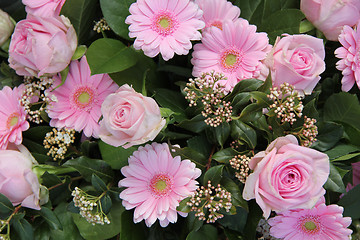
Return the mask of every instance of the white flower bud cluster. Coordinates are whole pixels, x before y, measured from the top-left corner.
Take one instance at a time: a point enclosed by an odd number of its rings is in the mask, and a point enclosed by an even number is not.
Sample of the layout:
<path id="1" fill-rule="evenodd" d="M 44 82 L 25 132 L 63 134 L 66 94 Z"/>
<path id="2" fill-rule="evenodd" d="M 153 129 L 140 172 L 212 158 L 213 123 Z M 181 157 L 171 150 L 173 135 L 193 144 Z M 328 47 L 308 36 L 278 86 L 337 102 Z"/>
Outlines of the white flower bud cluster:
<path id="1" fill-rule="evenodd" d="M 257 239 L 266 240 L 281 240 L 270 235 L 270 227 L 271 227 L 265 219 L 260 219 L 260 220 L 256 229 L 256 230 L 261 236 L 261 237 Z"/>
<path id="2" fill-rule="evenodd" d="M 202 114 L 205 118 L 205 123 L 210 126 L 215 127 L 219 126 L 222 122 L 230 122 L 232 119 L 232 106 L 229 105 L 232 103 L 222 100 L 226 95 L 223 88 L 220 84 L 217 84 L 218 81 L 226 78 L 222 73 L 216 73 L 212 71 L 208 73 L 203 73 L 200 77 L 193 79 L 189 79 L 189 83 L 187 85 L 184 89 L 186 94 L 185 98 L 190 102 L 189 107 L 196 106 L 200 100 L 204 108 Z"/>
<path id="3" fill-rule="evenodd" d="M 245 155 L 237 155 L 229 161 L 231 167 L 235 169 L 236 170 L 235 175 L 238 179 L 240 182 L 245 183 L 246 180 L 249 175 L 250 171 L 249 162 L 250 162 L 250 158 Z"/>
<path id="4" fill-rule="evenodd" d="M 212 223 L 221 218 L 225 216 L 218 211 L 223 210 L 229 212 L 232 206 L 231 197 L 231 193 L 221 188 L 220 184 L 216 187 L 212 186 L 209 180 L 207 187 L 201 186 L 195 193 L 187 203 L 187 205 L 191 207 L 191 211 L 195 211 L 195 216 L 201 221 L 205 221 L 205 219 L 207 223 Z"/>
<path id="5" fill-rule="evenodd" d="M 76 186 L 72 193 L 74 205 L 79 208 L 80 212 L 80 215 L 93 225 L 98 224 L 102 225 L 106 224 L 110 224 L 110 221 L 107 216 L 102 210 L 101 206 L 100 197 L 93 196 L 88 194 L 81 189 L 77 187 Z"/>
<path id="6" fill-rule="evenodd" d="M 108 24 L 104 18 L 103 18 L 97 22 L 95 22 L 95 24 L 93 28 L 93 31 L 97 31 L 95 32 L 100 33 L 107 30 L 111 30 Z"/>
<path id="7" fill-rule="evenodd" d="M 50 87 L 53 82 L 52 78 L 43 77 L 40 79 L 35 79 L 32 77 L 25 77 L 24 79 L 25 89 L 20 100 L 21 103 L 25 110 L 27 114 L 28 120 L 33 122 L 39 124 L 44 121 L 41 118 L 41 112 L 44 112 L 47 104 L 53 100 L 48 98 L 47 94 L 45 91 Z"/>
<path id="8" fill-rule="evenodd" d="M 59 130 L 53 127 L 52 131 L 47 133 L 43 142 L 44 148 L 49 149 L 49 151 L 47 155 L 52 157 L 54 161 L 61 159 L 61 160 L 65 158 L 65 155 L 69 146 L 73 143 L 74 143 L 75 137 L 75 130 L 73 129 L 61 129 Z"/>
<path id="9" fill-rule="evenodd" d="M 301 100 L 302 98 L 296 90 L 294 86 L 287 84 L 289 83 L 285 83 L 280 85 L 280 90 L 276 87 L 270 89 L 270 94 L 266 96 L 270 99 L 274 101 L 274 103 L 270 105 L 270 110 L 273 109 L 278 118 L 280 118 L 282 123 L 287 122 L 292 124 L 296 121 L 296 117 L 301 117 L 302 115 L 303 105 Z"/>
<path id="10" fill-rule="evenodd" d="M 304 118 L 304 123 L 301 131 L 299 135 L 301 144 L 302 145 L 306 147 L 310 147 L 315 141 L 317 141 L 316 137 L 318 134 L 318 129 L 316 125 L 316 119 L 308 118 L 306 115 Z"/>

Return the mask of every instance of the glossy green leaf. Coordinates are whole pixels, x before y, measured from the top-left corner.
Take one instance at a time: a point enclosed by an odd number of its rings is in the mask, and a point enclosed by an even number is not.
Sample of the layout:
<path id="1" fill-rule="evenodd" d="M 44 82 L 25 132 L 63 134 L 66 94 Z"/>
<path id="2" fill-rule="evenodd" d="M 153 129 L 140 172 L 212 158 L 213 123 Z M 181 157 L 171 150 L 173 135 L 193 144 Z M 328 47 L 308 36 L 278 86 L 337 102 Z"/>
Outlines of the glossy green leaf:
<path id="1" fill-rule="evenodd" d="M 120 169 L 124 166 L 128 165 L 128 157 L 131 156 L 134 151 L 137 150 L 137 147 L 131 147 L 126 149 L 120 146 L 121 147 L 115 147 L 107 144 L 102 141 L 99 141 L 99 146 L 102 158 L 102 159 L 112 167 L 112 169 Z"/>
<path id="2" fill-rule="evenodd" d="M 256 131 L 248 125 L 239 120 L 235 120 L 231 122 L 231 135 L 233 139 L 237 139 L 245 141 L 251 149 L 254 149 L 257 143 L 257 138 Z"/>
<path id="3" fill-rule="evenodd" d="M 223 171 L 224 165 L 219 165 L 210 168 L 205 172 L 204 177 L 204 184 L 207 184 L 209 180 L 210 181 L 212 186 L 217 186 L 220 182 L 223 175 Z"/>
<path id="4" fill-rule="evenodd" d="M 186 198 L 181 201 L 180 201 L 179 205 L 176 209 L 176 210 L 181 212 L 188 213 L 191 211 L 191 207 L 186 204 L 189 202 L 189 201 L 191 197 L 188 197 Z"/>
<path id="5" fill-rule="evenodd" d="M 238 153 L 232 148 L 225 148 L 215 153 L 212 157 L 212 159 L 213 159 L 220 163 L 229 163 L 229 160 L 233 158 Z"/>
<path id="6" fill-rule="evenodd" d="M 334 146 L 335 146 L 338 141 L 342 138 L 343 134 L 343 128 L 340 124 L 329 122 L 322 122 L 318 124 L 318 130 L 317 141 L 311 146 L 321 151 L 325 151 L 328 150 Z"/>
<path id="7" fill-rule="evenodd" d="M 87 51 L 86 55 L 91 71 L 92 75 L 96 74 L 105 73 L 113 73 L 122 71 L 127 69 L 133 66 L 137 63 L 137 58 L 136 53 L 134 49 L 130 47 L 126 47 L 122 42 L 114 39 L 106 38 L 102 38 L 97 40 L 92 43 Z"/>
<path id="8" fill-rule="evenodd" d="M 79 45 L 75 51 L 74 55 L 73 55 L 71 60 L 77 60 L 81 58 L 85 53 L 87 49 L 86 45 L 80 45 L 80 47 Z"/>
<path id="9" fill-rule="evenodd" d="M 91 182 L 93 186 L 95 189 L 95 190 L 104 192 L 108 190 L 108 189 L 104 181 L 95 174 L 93 173 L 91 178 Z"/>
<path id="10" fill-rule="evenodd" d="M 207 157 L 197 151 L 196 150 L 189 147 L 184 147 L 186 148 L 173 148 L 174 152 L 172 152 L 173 156 L 180 156 L 182 160 L 183 159 L 188 159 L 195 163 L 197 167 L 203 170 L 206 166 L 208 160 Z"/>
<path id="11" fill-rule="evenodd" d="M 345 188 L 344 184 L 342 180 L 342 177 L 336 167 L 331 163 L 330 164 L 330 174 L 327 181 L 324 186 L 325 189 L 330 190 L 336 192 L 343 193 L 345 192 Z"/>
<path id="12" fill-rule="evenodd" d="M 101 204 L 101 208 L 104 213 L 107 214 L 110 212 L 112 205 L 112 201 L 109 195 L 110 194 L 105 194 L 100 200 Z"/>
<path id="13" fill-rule="evenodd" d="M 180 122 L 186 119 L 185 108 L 186 110 L 187 104 L 187 103 L 185 99 L 181 93 L 167 89 L 162 88 L 158 88 L 155 92 L 155 96 L 154 97 L 159 104 L 163 107 L 168 108 L 175 112 L 176 113 L 174 116 L 177 122 Z"/>
<path id="14" fill-rule="evenodd" d="M 47 222 L 51 229 L 56 230 L 63 230 L 62 225 L 55 213 L 50 209 L 46 207 L 42 206 L 39 212 L 38 212 L 41 217 Z"/>
<path id="15" fill-rule="evenodd" d="M 145 231 L 140 223 L 135 224 L 133 221 L 133 213 L 130 211 L 124 211 L 121 215 L 121 229 L 120 240 L 142 240 L 146 239 Z"/>
<path id="16" fill-rule="evenodd" d="M 180 127 L 193 132 L 198 133 L 202 132 L 204 129 L 208 127 L 208 125 L 204 122 L 205 118 L 200 114 L 198 115 L 189 120 L 187 119 L 182 121 L 178 124 L 176 126 Z"/>
<path id="17" fill-rule="evenodd" d="M 11 225 L 17 233 L 20 240 L 33 240 L 34 238 L 34 232 L 33 228 L 29 222 L 23 218 L 19 218 L 19 219 L 16 218 L 12 223 Z"/>
<path id="18" fill-rule="evenodd" d="M 204 224 L 198 231 L 194 231 L 190 232 L 186 239 L 187 240 L 209 240 L 217 240 L 218 238 L 217 233 L 217 229 L 213 226 L 209 224 Z"/>
<path id="19" fill-rule="evenodd" d="M 359 199 L 360 193 L 360 185 L 358 185 L 346 193 L 344 195 L 338 202 L 338 206 L 339 205 L 344 207 L 344 211 L 343 215 L 349 217 L 351 217 L 353 219 L 359 219 L 360 217 L 360 207 L 359 209 L 360 201 L 360 197 Z"/>
<path id="20" fill-rule="evenodd" d="M 340 144 L 338 145 L 337 145 L 333 148 L 325 152 L 329 157 L 330 160 L 334 160 L 335 159 L 354 152 L 359 151 L 360 151 L 360 147 L 359 147 L 352 145 L 344 144 Z"/>
<path id="21" fill-rule="evenodd" d="M 6 214 L 11 213 L 14 209 L 14 208 L 10 200 L 4 195 L 0 193 L 0 213 L 2 214 Z"/>
<path id="22" fill-rule="evenodd" d="M 244 209 L 247 211 L 248 211 L 248 206 L 247 201 L 244 200 L 242 196 L 242 192 L 239 188 L 239 187 L 234 181 L 227 177 L 223 177 L 221 181 L 221 186 L 223 186 L 226 190 L 230 192 L 232 197 L 232 202 L 234 206 L 243 208 Z"/>

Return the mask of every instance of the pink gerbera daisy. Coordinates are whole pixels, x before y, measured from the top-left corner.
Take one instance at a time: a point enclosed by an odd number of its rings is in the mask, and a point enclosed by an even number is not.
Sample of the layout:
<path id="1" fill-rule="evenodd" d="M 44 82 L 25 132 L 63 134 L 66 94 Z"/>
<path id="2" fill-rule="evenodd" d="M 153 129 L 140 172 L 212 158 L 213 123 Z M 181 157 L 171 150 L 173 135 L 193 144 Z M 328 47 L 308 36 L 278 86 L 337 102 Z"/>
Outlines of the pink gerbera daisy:
<path id="1" fill-rule="evenodd" d="M 129 29 L 129 36 L 132 38 L 136 38 L 134 44 L 134 49 L 142 49 L 147 56 L 152 57 L 156 56 L 160 52 L 164 60 L 168 60 L 172 58 L 175 53 L 179 55 L 186 55 L 192 47 L 191 40 L 201 40 L 201 35 L 198 30 L 202 29 L 205 25 L 200 19 L 203 13 L 195 3 L 189 0 L 159 0 L 155 1 L 151 0 L 138 0 L 137 2 L 132 4 L 129 9 L 131 15 L 126 18 L 125 23 L 130 24 Z"/>
<path id="2" fill-rule="evenodd" d="M 327 206 L 325 204 L 325 199 L 323 196 L 316 205 L 316 206 L 311 209 L 301 209 L 285 211 L 273 218 L 268 220 L 268 222 L 271 226 L 270 233 L 272 236 L 286 240 L 325 240 L 329 239 L 344 240 L 349 239 L 352 232 L 352 230 L 347 228 L 351 223 L 351 217 L 343 217 L 343 208 L 334 204 Z"/>
<path id="3" fill-rule="evenodd" d="M 20 85 L 19 87 L 15 87 L 12 89 L 6 85 L 0 92 L 0 145 L 0 149 L 6 149 L 9 142 L 13 143 L 17 145 L 22 144 L 22 131 L 26 131 L 29 127 L 29 124 L 26 120 L 27 116 L 24 107 L 20 104 L 20 100 L 22 96 L 24 89 L 24 85 Z"/>
<path id="4" fill-rule="evenodd" d="M 222 25 L 225 19 L 226 20 L 230 20 L 234 21 L 238 19 L 240 15 L 240 9 L 236 6 L 235 6 L 230 2 L 226 0 L 195 0 L 195 2 L 200 8 L 203 12 L 203 16 L 202 19 L 205 23 L 205 29 L 207 29 L 212 26 L 218 27 L 218 28 L 222 29 Z"/>
<path id="5" fill-rule="evenodd" d="M 212 27 L 203 33 L 202 42 L 195 45 L 194 48 L 193 57 L 191 61 L 194 66 L 193 71 L 193 75 L 196 77 L 200 76 L 202 72 L 209 72 L 213 70 L 224 74 L 227 79 L 218 81 L 218 83 L 224 86 L 226 91 L 231 91 L 234 86 L 241 80 L 249 78 L 255 78 L 259 77 L 262 66 L 262 62 L 266 57 L 271 48 L 268 42 L 269 41 L 266 33 L 256 33 L 256 25 L 249 25 L 248 21 L 243 19 L 239 19 L 234 22 L 232 21 L 224 21 L 222 30 L 216 27 Z"/>
<path id="6" fill-rule="evenodd" d="M 85 56 L 79 61 L 72 61 L 70 67 L 68 75 L 64 84 L 57 88 L 61 82 L 61 78 L 60 75 L 54 77 L 54 82 L 51 89 L 47 93 L 49 94 L 49 98 L 53 100 L 47 108 L 47 112 L 50 118 L 51 118 L 50 125 L 59 128 L 67 128 L 74 129 L 79 132 L 83 130 L 84 136 L 98 138 L 99 132 L 99 124 L 98 122 L 101 116 L 101 105 L 106 97 L 118 89 L 118 85 L 106 74 L 91 75 L 90 69 Z"/>
<path id="7" fill-rule="evenodd" d="M 134 222 L 137 223 L 144 219 L 147 226 L 150 227 L 158 218 L 162 227 L 166 227 L 169 222 L 173 223 L 177 221 L 177 212 L 176 208 L 181 200 L 193 194 L 197 188 L 197 181 L 194 180 L 201 175 L 201 171 L 189 160 L 183 160 L 178 156 L 173 158 L 170 152 L 169 147 L 166 143 L 161 144 L 153 143 L 150 146 L 148 143 L 145 147 L 141 147 L 128 158 L 129 166 L 122 167 L 121 171 L 125 178 L 119 181 L 119 187 L 128 187 L 120 193 L 120 197 L 124 206 L 127 210 L 135 208 L 134 215 Z M 184 213 L 178 212 L 181 215 L 186 216 Z"/>
<path id="8" fill-rule="evenodd" d="M 353 29 L 347 25 L 343 27 L 343 29 L 339 37 L 339 42 L 344 46 L 335 50 L 335 55 L 337 58 L 341 58 L 341 60 L 337 62 L 337 66 L 336 66 L 338 70 L 342 71 L 343 77 L 341 81 L 342 85 L 342 90 L 347 92 L 351 89 L 356 82 L 359 89 L 360 89 L 360 53 L 359 55 L 360 49 L 360 32 L 358 30 L 360 22 L 355 29 Z"/>

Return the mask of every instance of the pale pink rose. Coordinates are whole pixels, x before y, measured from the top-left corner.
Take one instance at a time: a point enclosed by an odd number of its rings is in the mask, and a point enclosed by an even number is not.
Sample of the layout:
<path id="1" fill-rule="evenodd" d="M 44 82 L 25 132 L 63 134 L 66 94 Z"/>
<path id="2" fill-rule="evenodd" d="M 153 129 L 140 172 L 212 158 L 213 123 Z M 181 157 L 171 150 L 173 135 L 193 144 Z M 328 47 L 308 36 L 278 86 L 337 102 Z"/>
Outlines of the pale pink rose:
<path id="1" fill-rule="evenodd" d="M 285 137 L 279 137 L 270 144 L 266 150 L 258 153 L 251 159 L 249 166 L 253 171 L 247 179 L 244 187 L 243 196 L 245 200 L 256 199 L 256 201 L 263 211 L 263 217 L 268 218 L 272 210 L 279 212 L 299 208 L 309 209 L 313 207 L 319 199 L 325 192 L 322 186 L 327 180 L 330 169 L 328 156 L 325 154 L 310 148 L 299 146 L 296 137 L 292 135 L 288 135 Z"/>
<path id="2" fill-rule="evenodd" d="M 14 28 L 14 24 L 9 15 L 5 12 L 0 9 L 0 46 L 1 46 L 8 40 L 12 33 Z"/>
<path id="3" fill-rule="evenodd" d="M 16 145 L 8 145 L 11 149 L 4 150 L 0 150 L 0 193 L 4 195 L 11 201 L 14 206 L 21 204 L 22 206 L 38 210 L 40 209 L 39 203 L 40 193 L 40 187 L 38 179 L 36 175 L 32 171 L 32 167 L 35 160 L 27 149 L 22 145 L 14 146 Z"/>
<path id="4" fill-rule="evenodd" d="M 161 118 L 160 110 L 154 99 L 144 96 L 133 89 L 129 85 L 125 84 L 118 89 L 116 93 L 111 94 L 106 97 L 101 107 L 103 118 L 100 123 L 100 135 L 101 140 L 108 144 L 112 145 L 116 147 L 121 146 L 125 148 L 128 148 L 134 145 L 138 145 L 154 139 L 164 126 L 166 121 Z"/>
<path id="5" fill-rule="evenodd" d="M 306 18 L 316 27 L 321 31 L 322 31 L 327 39 L 333 41 L 338 41 L 338 37 L 344 25 L 354 26 L 360 18 L 360 0 L 301 0 L 300 7 L 301 11 L 305 14 Z"/>
<path id="6" fill-rule="evenodd" d="M 325 52 L 324 45 L 322 40 L 308 35 L 287 35 L 279 39 L 278 38 L 272 51 L 268 56 L 265 62 L 268 67 L 270 68 L 273 86 L 279 87 L 282 83 L 286 82 L 294 86 L 297 91 L 302 95 L 304 94 L 309 95 L 320 80 L 320 75 L 325 69 L 325 64 L 324 60 L 325 56 Z"/>
<path id="7" fill-rule="evenodd" d="M 27 14 L 30 14 L 42 17 L 46 17 L 59 16 L 61 9 L 64 4 L 66 0 L 22 0 L 22 4 L 26 5 L 25 11 L 26 9 Z"/>
<path id="8" fill-rule="evenodd" d="M 39 77 L 45 75 L 53 75 L 60 72 L 68 66 L 75 51 L 77 46 L 77 37 L 74 29 L 69 20 L 63 16 L 59 17 L 43 18 L 31 15 L 28 15 L 27 19 L 18 22 L 13 33 L 9 49 L 9 60 L 10 66 L 15 70 L 18 75 L 27 76 L 34 76 Z"/>

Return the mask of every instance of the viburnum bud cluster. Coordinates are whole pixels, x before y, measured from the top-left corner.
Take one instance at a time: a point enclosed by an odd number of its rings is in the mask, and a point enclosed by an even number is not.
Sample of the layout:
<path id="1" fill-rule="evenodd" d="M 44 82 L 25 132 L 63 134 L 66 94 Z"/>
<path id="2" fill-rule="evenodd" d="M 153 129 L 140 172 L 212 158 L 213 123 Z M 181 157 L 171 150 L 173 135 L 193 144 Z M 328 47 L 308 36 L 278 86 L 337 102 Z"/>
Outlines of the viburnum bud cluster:
<path id="1" fill-rule="evenodd" d="M 110 221 L 105 213 L 103 212 L 101 202 L 100 200 L 102 196 L 96 197 L 98 196 L 93 196 L 88 194 L 81 189 L 77 187 L 76 186 L 72 193 L 74 205 L 79 208 L 80 212 L 80 215 L 86 219 L 87 221 L 93 225 L 98 224 L 104 225 L 105 223 L 110 225 Z"/>
<path id="2" fill-rule="evenodd" d="M 300 142 L 302 146 L 309 147 L 316 141 L 317 141 L 316 137 L 318 134 L 318 129 L 316 125 L 316 119 L 308 118 L 306 115 L 304 118 L 304 122 L 303 126 L 300 131 L 296 135 L 300 138 Z"/>
<path id="3" fill-rule="evenodd" d="M 211 181 L 208 181 L 207 187 L 201 186 L 190 199 L 187 205 L 191 207 L 191 211 L 195 211 L 195 216 L 201 221 L 205 221 L 205 219 L 207 223 L 212 223 L 221 218 L 225 216 L 219 212 L 222 210 L 226 210 L 224 211 L 229 212 L 232 206 L 231 197 L 231 193 L 221 188 L 220 183 L 215 187 L 211 185 Z"/>
<path id="4" fill-rule="evenodd" d="M 295 87 L 287 83 L 280 84 L 280 90 L 276 87 L 270 89 L 270 93 L 267 97 L 275 102 L 269 106 L 271 111 L 273 109 L 278 118 L 280 118 L 282 123 L 287 122 L 292 124 L 296 121 L 296 117 L 301 117 L 302 115 L 303 105 L 301 99 L 303 98 L 299 94 L 295 89 Z"/>
<path id="5" fill-rule="evenodd" d="M 104 18 L 101 19 L 97 22 L 95 24 L 93 28 L 93 31 L 97 31 L 95 32 L 100 33 L 107 30 L 111 30 L 108 24 Z"/>
<path id="6" fill-rule="evenodd" d="M 249 175 L 250 171 L 249 162 L 250 162 L 250 158 L 245 155 L 235 155 L 229 162 L 231 167 L 235 169 L 236 170 L 235 175 L 238 179 L 240 182 L 245 183 L 246 180 Z"/>
<path id="7" fill-rule="evenodd" d="M 46 104 L 51 101 L 55 101 L 57 99 L 49 99 L 45 91 L 45 90 L 49 88 L 53 82 L 53 78 L 43 77 L 40 79 L 35 79 L 32 77 L 24 77 L 25 88 L 21 100 L 20 98 L 21 103 L 24 107 L 25 111 L 26 111 L 28 120 L 33 122 L 39 124 L 44 121 L 41 118 L 41 113 L 45 111 Z"/>
<path id="8" fill-rule="evenodd" d="M 53 127 L 52 131 L 47 133 L 43 142 L 44 148 L 50 150 L 47 154 L 48 156 L 52 156 L 54 161 L 58 160 L 59 159 L 64 159 L 67 149 L 70 145 L 72 143 L 74 143 L 75 137 L 75 130 L 73 129 L 61 129 L 59 130 Z"/>
<path id="9" fill-rule="evenodd" d="M 260 220 L 257 226 L 256 230 L 262 237 L 258 239 L 271 240 L 281 240 L 270 235 L 270 227 L 271 227 L 268 222 L 264 219 L 260 219 Z"/>
<path id="10" fill-rule="evenodd" d="M 215 127 L 219 126 L 222 122 L 231 122 L 232 110 L 231 102 L 227 102 L 222 99 L 226 96 L 223 86 L 217 83 L 218 81 L 226 79 L 224 74 L 211 71 L 212 72 L 202 73 L 200 77 L 193 79 L 189 79 L 189 83 L 187 83 L 187 87 L 183 88 L 186 93 L 185 98 L 190 102 L 188 106 L 197 106 L 197 102 L 200 101 L 203 105 L 203 109 L 202 114 L 205 118 L 205 123 L 210 126 Z"/>

